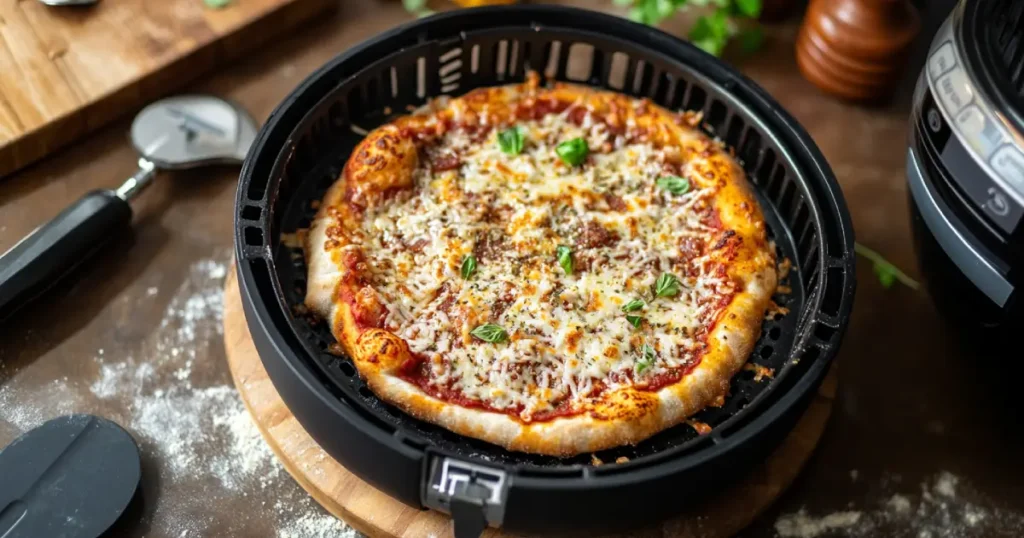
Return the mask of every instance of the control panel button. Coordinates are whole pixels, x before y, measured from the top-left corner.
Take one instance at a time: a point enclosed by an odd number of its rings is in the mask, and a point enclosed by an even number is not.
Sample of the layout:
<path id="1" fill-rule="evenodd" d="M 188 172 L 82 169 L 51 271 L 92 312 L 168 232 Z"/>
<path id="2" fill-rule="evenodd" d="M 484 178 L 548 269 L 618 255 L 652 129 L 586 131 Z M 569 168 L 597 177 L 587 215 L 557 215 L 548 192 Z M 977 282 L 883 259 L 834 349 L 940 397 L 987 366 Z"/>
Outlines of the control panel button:
<path id="1" fill-rule="evenodd" d="M 995 153 L 990 160 L 990 164 L 997 174 L 1024 197 L 1024 154 L 1019 150 L 1012 146 L 1004 146 Z"/>
<path id="2" fill-rule="evenodd" d="M 993 154 L 998 147 L 1003 143 L 1003 135 L 993 120 L 986 115 L 978 106 L 971 104 L 954 117 L 959 131 L 965 139 L 982 158 L 986 159 Z"/>
<path id="3" fill-rule="evenodd" d="M 1018 226 L 1024 216 L 1024 208 L 1011 193 L 1006 191 L 995 179 L 992 174 L 983 169 L 957 137 L 950 137 L 945 145 L 940 151 L 940 159 L 954 182 L 958 184 L 973 204 L 980 209 L 990 222 L 1008 235 L 1016 235 Z"/>
<path id="4" fill-rule="evenodd" d="M 956 55 L 954 54 L 952 43 L 947 42 L 935 50 L 930 57 L 928 64 L 928 71 L 933 81 L 957 65 Z"/>
<path id="5" fill-rule="evenodd" d="M 966 78 L 965 74 L 961 69 L 956 69 L 941 77 L 936 83 L 938 96 L 946 111 L 952 115 L 958 113 L 973 100 L 973 90 Z"/>

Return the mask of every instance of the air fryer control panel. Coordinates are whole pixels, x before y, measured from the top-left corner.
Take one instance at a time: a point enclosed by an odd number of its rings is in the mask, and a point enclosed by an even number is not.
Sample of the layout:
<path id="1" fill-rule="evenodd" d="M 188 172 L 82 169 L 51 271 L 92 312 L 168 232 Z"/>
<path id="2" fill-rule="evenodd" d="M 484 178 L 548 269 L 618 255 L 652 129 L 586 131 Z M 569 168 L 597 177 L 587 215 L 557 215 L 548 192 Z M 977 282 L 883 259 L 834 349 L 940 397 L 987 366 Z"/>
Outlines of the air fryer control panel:
<path id="1" fill-rule="evenodd" d="M 1024 236 L 1024 155 L 1020 145 L 1024 139 L 1004 122 L 969 77 L 969 72 L 957 50 L 957 42 L 951 30 L 951 18 L 940 30 L 930 52 L 924 76 L 927 80 L 919 112 L 928 128 L 921 133 L 930 139 L 949 175 L 967 197 L 994 226 L 1009 238 Z"/>

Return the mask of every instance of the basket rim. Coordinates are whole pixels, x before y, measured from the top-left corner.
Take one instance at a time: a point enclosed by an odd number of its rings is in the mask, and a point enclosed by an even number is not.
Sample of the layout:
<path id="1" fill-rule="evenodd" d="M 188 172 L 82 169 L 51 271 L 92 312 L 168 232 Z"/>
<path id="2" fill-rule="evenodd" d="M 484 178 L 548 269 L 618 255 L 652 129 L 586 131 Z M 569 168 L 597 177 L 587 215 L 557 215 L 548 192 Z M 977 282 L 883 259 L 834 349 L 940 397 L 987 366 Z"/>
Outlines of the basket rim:
<path id="1" fill-rule="evenodd" d="M 823 220 L 834 218 L 842 251 L 837 258 L 823 246 L 820 250 L 822 275 L 832 268 L 842 270 L 844 279 L 836 323 L 839 329 L 811 366 L 774 401 L 763 407 L 757 417 L 714 444 L 716 450 L 699 450 L 628 472 L 586 475 L 587 483 L 599 480 L 611 485 L 624 481 L 636 482 L 636 472 L 660 472 L 667 465 L 696 465 L 740 447 L 747 440 L 789 411 L 823 378 L 838 348 L 852 310 L 855 266 L 852 223 L 839 184 L 820 151 L 800 124 L 757 84 L 731 67 L 670 34 L 608 14 L 566 6 L 540 5 L 519 6 L 490 6 L 449 11 L 407 23 L 377 35 L 340 54 L 312 73 L 275 108 L 256 138 L 242 168 L 235 207 L 236 259 L 244 260 L 258 255 L 273 267 L 273 254 L 268 250 L 257 253 L 249 250 L 241 239 L 241 209 L 254 201 L 246 197 L 249 185 L 261 177 L 267 191 L 298 131 L 334 88 L 372 63 L 344 69 L 347 63 L 385 44 L 392 49 L 451 37 L 431 36 L 442 23 L 453 24 L 476 20 L 482 15 L 505 15 L 514 12 L 519 18 L 584 17 L 597 24 L 632 25 L 631 30 L 643 36 L 632 39 L 635 45 L 660 50 L 685 50 L 690 56 L 705 57 L 700 66 L 689 66 L 724 88 L 746 106 L 754 106 L 754 114 L 773 127 L 783 126 L 782 132 L 768 131 L 772 136 L 786 135 L 778 145 L 792 151 L 803 175 L 815 177 L 823 188 L 813 193 Z M 365 422 L 366 430 L 380 430 L 380 441 L 408 450 L 414 449 L 397 441 L 365 417 L 349 408 L 324 386 L 307 361 L 313 360 L 303 349 L 283 344 L 281 329 L 274 326 L 265 310 L 278 307 L 277 298 L 262 297 L 254 282 L 255 276 L 248 264 L 238 263 L 237 269 L 244 294 L 255 319 L 248 319 L 250 327 L 264 331 L 293 375 L 325 406 L 346 419 Z M 333 81 L 296 121 L 289 117 L 299 97 L 324 85 L 327 78 Z M 549 488 L 553 477 L 532 476 L 516 477 L 523 486 L 541 480 Z M 276 153 L 272 166 L 257 170 L 258 158 Z M 286 131 L 285 143 L 275 148 L 271 138 Z M 675 62 L 684 62 L 678 55 L 663 54 Z M 815 315 L 820 310 L 817 304 L 807 308 Z M 427 446 L 422 453 L 437 451 L 436 447 Z M 277 295 L 281 296 L 278 282 L 273 278 Z M 520 24 L 510 23 L 504 27 L 524 27 Z M 480 461 L 486 465 L 497 465 L 493 462 Z M 264 199 L 269 199 L 272 193 L 266 192 Z"/>

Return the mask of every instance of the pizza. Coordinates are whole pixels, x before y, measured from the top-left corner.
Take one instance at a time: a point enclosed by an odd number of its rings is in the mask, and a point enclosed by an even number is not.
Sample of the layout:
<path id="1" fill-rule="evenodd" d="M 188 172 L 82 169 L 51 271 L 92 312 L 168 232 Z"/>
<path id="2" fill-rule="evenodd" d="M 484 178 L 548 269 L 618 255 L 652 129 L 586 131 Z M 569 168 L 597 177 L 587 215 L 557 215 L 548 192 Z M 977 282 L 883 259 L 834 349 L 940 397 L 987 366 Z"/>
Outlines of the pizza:
<path id="1" fill-rule="evenodd" d="M 378 397 L 417 418 L 513 451 L 566 456 L 638 443 L 726 397 L 730 380 L 750 356 L 777 282 L 774 250 L 761 211 L 741 168 L 722 145 L 699 130 L 700 114 L 671 112 L 642 99 L 571 84 L 541 85 L 533 74 L 524 83 L 478 89 L 456 98 L 442 98 L 369 132 L 352 153 L 339 178 L 327 192 L 306 235 L 307 308 L 324 319 L 368 386 Z"/>

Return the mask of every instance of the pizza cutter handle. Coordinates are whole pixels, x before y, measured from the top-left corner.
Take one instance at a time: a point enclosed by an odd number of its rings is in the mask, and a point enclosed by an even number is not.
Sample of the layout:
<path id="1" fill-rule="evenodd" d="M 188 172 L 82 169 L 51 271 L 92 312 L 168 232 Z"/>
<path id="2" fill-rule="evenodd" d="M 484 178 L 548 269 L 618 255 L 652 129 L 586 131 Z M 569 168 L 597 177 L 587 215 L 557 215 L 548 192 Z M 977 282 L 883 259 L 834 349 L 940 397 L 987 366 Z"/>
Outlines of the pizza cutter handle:
<path id="1" fill-rule="evenodd" d="M 93 254 L 105 243 L 116 236 L 118 231 L 130 225 L 132 214 L 131 206 L 118 192 L 111 190 L 97 190 L 87 194 L 51 220 L 35 230 L 0 257 L 0 322 L 6 319 L 17 310 L 43 292 Z"/>

